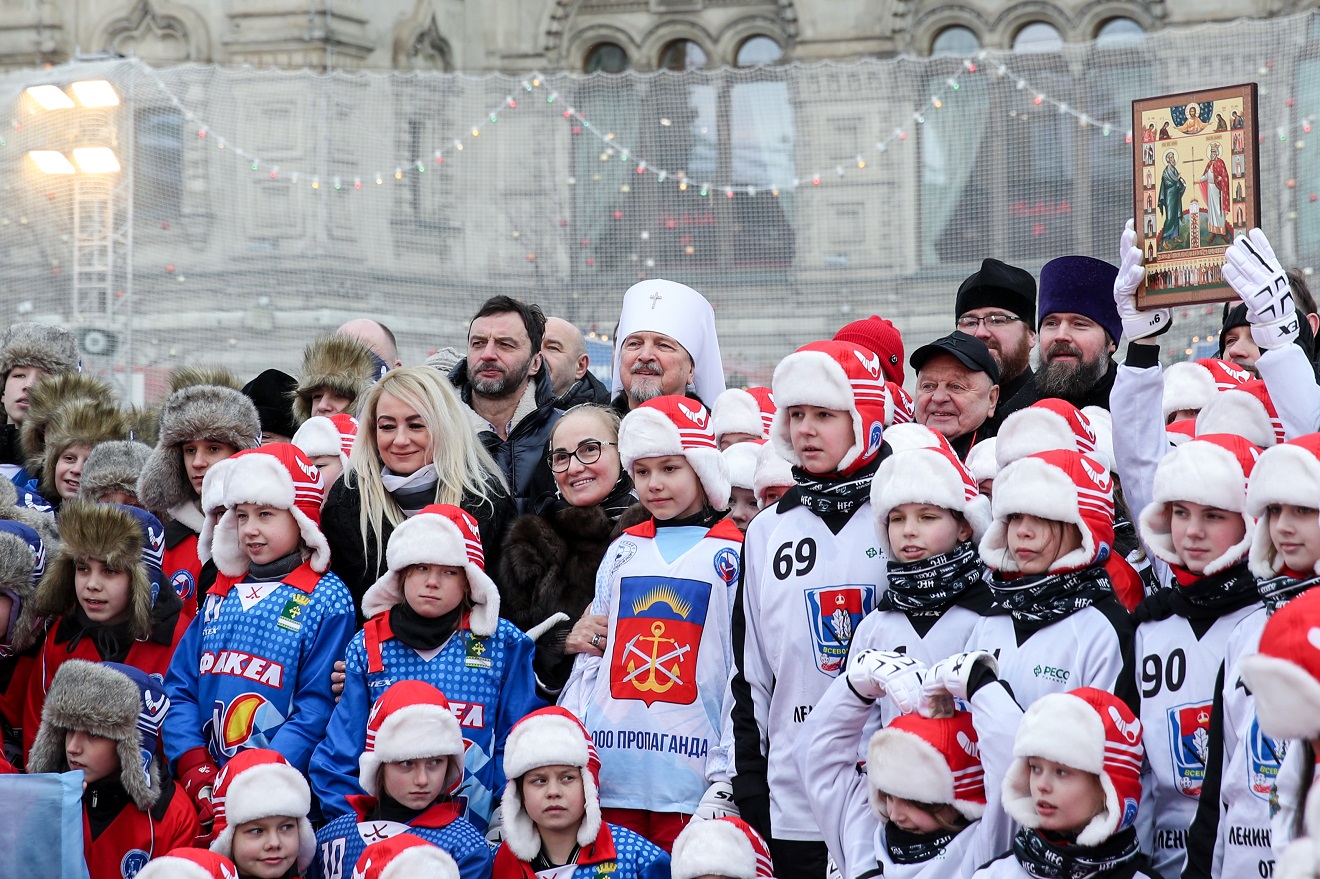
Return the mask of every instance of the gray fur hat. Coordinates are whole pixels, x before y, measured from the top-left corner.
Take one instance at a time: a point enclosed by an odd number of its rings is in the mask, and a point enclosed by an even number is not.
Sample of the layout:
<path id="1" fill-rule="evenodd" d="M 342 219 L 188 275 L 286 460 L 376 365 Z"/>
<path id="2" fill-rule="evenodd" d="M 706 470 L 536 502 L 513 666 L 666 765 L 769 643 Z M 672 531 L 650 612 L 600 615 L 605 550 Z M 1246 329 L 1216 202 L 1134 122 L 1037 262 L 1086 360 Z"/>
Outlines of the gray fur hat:
<path id="1" fill-rule="evenodd" d="M 57 464 L 64 453 L 74 446 L 86 446 L 90 449 L 103 442 L 127 439 L 128 425 L 123 413 L 112 400 L 74 399 L 61 406 L 53 413 L 47 430 L 38 488 L 49 501 L 61 497 L 56 479 Z"/>
<path id="2" fill-rule="evenodd" d="M 145 407 L 131 406 L 126 409 L 125 414 L 129 424 L 130 438 L 146 445 L 150 448 L 155 446 L 159 438 L 160 404 Z"/>
<path id="3" fill-rule="evenodd" d="M 79 499 L 96 501 L 109 492 L 117 490 L 136 497 L 138 479 L 152 451 L 151 446 L 132 440 L 105 441 L 95 446 L 83 464 L 80 480 Z"/>
<path id="4" fill-rule="evenodd" d="M 9 325 L 0 343 L 0 377 L 7 377 L 10 371 L 17 366 L 32 366 L 43 369 L 52 374 L 77 371 L 80 361 L 76 337 L 65 328 L 30 322 L 21 322 Z"/>
<path id="5" fill-rule="evenodd" d="M 108 384 L 96 376 L 82 373 L 68 373 L 45 377 L 28 390 L 29 408 L 20 431 L 20 442 L 25 464 L 30 473 L 37 474 L 43 465 L 46 437 L 52 419 L 61 408 L 75 401 L 114 402 L 114 393 Z"/>
<path id="6" fill-rule="evenodd" d="M 199 385 L 213 385 L 240 390 L 242 386 L 236 374 L 223 366 L 195 365 L 184 365 L 172 370 L 169 378 L 170 392 L 173 393 L 184 388 Z"/>
<path id="7" fill-rule="evenodd" d="M 66 731 L 77 730 L 117 741 L 121 782 L 139 809 L 148 811 L 158 799 L 168 778 L 162 771 L 156 754 L 161 724 L 169 708 L 169 700 L 161 685 L 139 669 L 116 663 L 96 663 L 69 658 L 57 670 L 44 704 L 40 727 L 28 759 L 28 771 L 33 773 L 62 772 L 70 770 L 65 748 Z"/>
<path id="8" fill-rule="evenodd" d="M 305 347 L 292 406 L 295 424 L 299 425 L 312 416 L 312 397 L 319 388 L 327 388 L 336 394 L 350 399 L 349 414 L 356 414 L 353 407 L 359 396 L 372 386 L 378 375 L 377 361 L 369 349 L 353 338 L 335 333 L 315 340 Z"/>
<path id="9" fill-rule="evenodd" d="M 229 444 L 239 451 L 256 447 L 260 433 L 259 417 L 252 401 L 236 389 L 213 385 L 194 385 L 177 390 L 167 398 L 161 409 L 158 443 L 143 468 L 137 484 L 137 496 L 144 507 L 159 514 L 200 499 L 185 470 L 182 447 L 187 441 L 210 440 Z"/>

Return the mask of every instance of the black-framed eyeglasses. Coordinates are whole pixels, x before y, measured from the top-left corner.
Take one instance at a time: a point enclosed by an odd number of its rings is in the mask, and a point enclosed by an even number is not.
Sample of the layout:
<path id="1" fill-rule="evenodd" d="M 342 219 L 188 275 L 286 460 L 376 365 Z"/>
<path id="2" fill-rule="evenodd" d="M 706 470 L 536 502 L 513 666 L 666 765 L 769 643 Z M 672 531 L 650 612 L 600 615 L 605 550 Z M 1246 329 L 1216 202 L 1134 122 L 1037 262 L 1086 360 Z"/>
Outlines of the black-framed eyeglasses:
<path id="1" fill-rule="evenodd" d="M 582 465 L 590 465 L 599 460 L 604 446 L 616 446 L 618 443 L 589 439 L 579 443 L 574 451 L 560 449 L 552 450 L 546 457 L 552 472 L 558 473 L 566 471 L 570 467 L 571 459 L 576 458 Z"/>
<path id="2" fill-rule="evenodd" d="M 1013 323 L 1023 321 L 1021 317 L 1010 315 L 994 314 L 983 317 L 964 316 L 957 319 L 956 324 L 957 329 L 967 332 L 976 330 L 982 323 L 991 328 L 998 329 L 1006 327 Z"/>

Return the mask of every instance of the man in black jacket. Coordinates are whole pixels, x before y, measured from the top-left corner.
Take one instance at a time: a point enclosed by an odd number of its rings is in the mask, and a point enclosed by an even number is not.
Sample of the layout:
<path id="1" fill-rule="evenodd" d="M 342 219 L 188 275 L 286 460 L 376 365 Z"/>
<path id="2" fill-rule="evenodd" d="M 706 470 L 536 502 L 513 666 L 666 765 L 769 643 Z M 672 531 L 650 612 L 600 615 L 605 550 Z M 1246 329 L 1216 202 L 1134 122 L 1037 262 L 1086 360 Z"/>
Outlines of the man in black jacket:
<path id="1" fill-rule="evenodd" d="M 562 413 L 555 406 L 555 397 L 549 378 L 543 374 L 542 343 L 546 320 L 540 308 L 503 295 L 486 300 L 469 325 L 466 359 L 456 364 L 449 376 L 467 407 L 474 430 L 501 470 L 520 514 L 531 510 L 539 496 L 554 489 L 554 483 L 546 458 L 551 429 Z"/>

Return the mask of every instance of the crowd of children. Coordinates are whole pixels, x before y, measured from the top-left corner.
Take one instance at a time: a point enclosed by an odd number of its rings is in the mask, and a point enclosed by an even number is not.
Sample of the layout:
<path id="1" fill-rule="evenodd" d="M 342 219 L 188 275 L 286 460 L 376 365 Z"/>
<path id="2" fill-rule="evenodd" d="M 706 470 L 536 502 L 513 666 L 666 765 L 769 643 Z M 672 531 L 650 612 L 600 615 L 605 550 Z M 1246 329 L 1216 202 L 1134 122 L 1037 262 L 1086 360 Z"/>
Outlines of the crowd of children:
<path id="1" fill-rule="evenodd" d="M 61 331 L 17 323 L 0 343 L 6 419 L 0 492 L 0 771 L 82 773 L 83 852 L 91 879 L 405 879 L 864 878 L 1320 877 L 1320 784 L 1320 495 L 1320 390 L 1301 383 L 1299 320 L 1284 272 L 1258 229 L 1229 248 L 1225 277 L 1241 295 L 1261 379 L 1214 358 L 1162 371 L 1157 340 L 1170 316 L 1135 308 L 1142 259 L 1128 226 L 1108 308 L 1128 344 L 1107 411 L 1048 397 L 1014 412 L 969 451 L 915 421 L 892 326 L 876 317 L 785 356 L 767 388 L 725 391 L 709 409 L 693 396 L 654 396 L 622 417 L 589 404 L 562 418 L 546 452 L 554 471 L 575 474 L 544 526 L 516 525 L 507 566 L 489 556 L 492 523 L 469 510 L 466 463 L 407 477 L 372 471 L 383 443 L 438 461 L 441 426 L 410 410 L 417 386 L 448 394 L 426 370 L 386 373 L 347 340 L 314 342 L 285 436 L 224 370 L 182 369 L 157 417 L 118 410 L 99 380 L 83 376 Z M 321 520 L 330 487 L 360 491 L 374 479 L 413 493 L 390 524 L 360 507 L 361 555 L 385 560 L 364 592 L 341 581 Z M 587 602 L 589 649 L 569 652 L 568 594 Z M 588 546 L 570 545 L 581 527 L 553 517 L 572 507 L 593 522 Z M 468 464 L 484 454 L 468 437 L 453 445 Z M 364 423 L 340 411 L 361 398 Z"/>

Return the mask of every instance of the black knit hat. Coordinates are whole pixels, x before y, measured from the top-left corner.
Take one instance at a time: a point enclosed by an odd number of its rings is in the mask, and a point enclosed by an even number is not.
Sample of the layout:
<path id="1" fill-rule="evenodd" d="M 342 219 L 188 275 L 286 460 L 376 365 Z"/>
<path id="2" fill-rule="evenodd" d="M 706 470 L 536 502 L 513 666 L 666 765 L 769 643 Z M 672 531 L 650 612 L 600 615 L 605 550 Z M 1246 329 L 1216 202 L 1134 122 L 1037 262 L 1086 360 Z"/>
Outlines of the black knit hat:
<path id="1" fill-rule="evenodd" d="M 979 271 L 972 274 L 959 287 L 956 300 L 955 316 L 959 317 L 971 310 L 986 307 L 1001 308 L 1021 318 L 1031 329 L 1035 330 L 1037 289 L 1036 281 L 1029 272 L 992 258 L 985 258 Z"/>
<path id="2" fill-rule="evenodd" d="M 267 369 L 243 386 L 242 392 L 252 400 L 257 409 L 263 433 L 276 434 L 290 439 L 296 431 L 291 410 L 291 405 L 298 381 L 291 375 L 276 369 Z"/>

